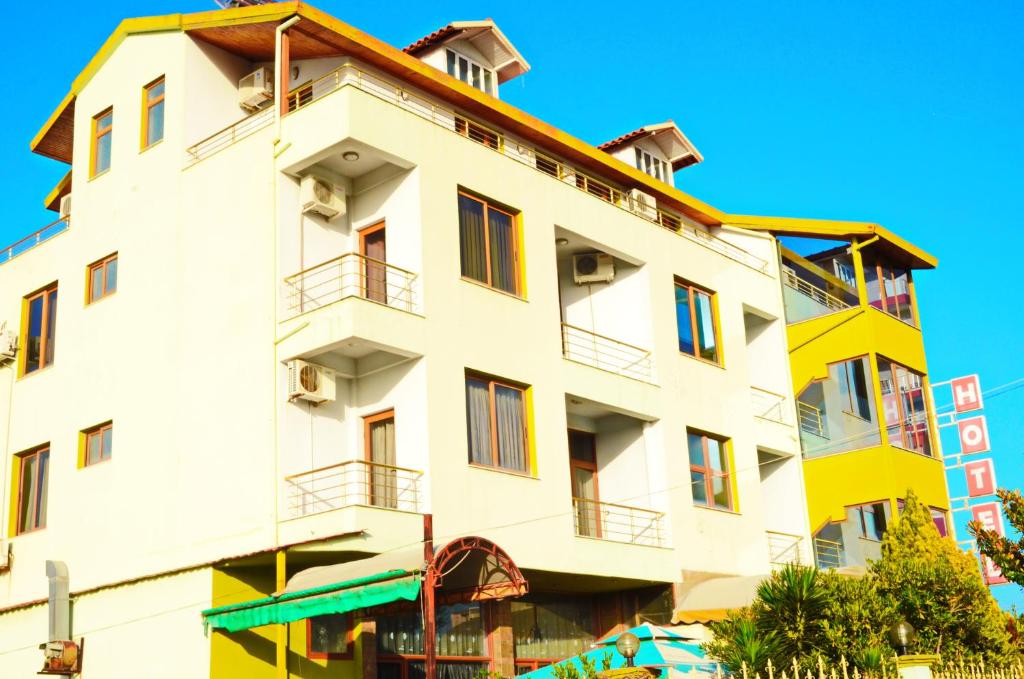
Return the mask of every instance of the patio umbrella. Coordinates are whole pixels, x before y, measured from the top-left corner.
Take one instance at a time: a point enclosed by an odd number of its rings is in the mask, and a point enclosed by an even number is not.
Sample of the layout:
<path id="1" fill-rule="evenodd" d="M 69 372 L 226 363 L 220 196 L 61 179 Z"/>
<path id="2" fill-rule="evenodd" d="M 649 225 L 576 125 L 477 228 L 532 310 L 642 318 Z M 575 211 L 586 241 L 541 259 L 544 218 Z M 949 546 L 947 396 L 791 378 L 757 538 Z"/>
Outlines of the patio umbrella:
<path id="1" fill-rule="evenodd" d="M 670 672 L 676 676 L 680 672 L 689 674 L 695 672 L 698 676 L 714 674 L 718 664 L 708 659 L 698 644 L 689 642 L 686 637 L 672 631 L 652 625 L 644 624 L 626 631 L 636 635 L 640 640 L 639 650 L 634 658 L 634 665 L 662 669 L 662 676 L 668 679 Z M 610 654 L 611 658 L 611 668 L 616 669 L 626 666 L 626 660 L 614 647 L 619 635 L 614 635 L 598 642 L 597 647 L 580 655 L 522 675 L 516 679 L 554 679 L 554 667 L 574 664 L 582 672 L 581 657 L 594 660 L 599 671 L 605 657 Z"/>

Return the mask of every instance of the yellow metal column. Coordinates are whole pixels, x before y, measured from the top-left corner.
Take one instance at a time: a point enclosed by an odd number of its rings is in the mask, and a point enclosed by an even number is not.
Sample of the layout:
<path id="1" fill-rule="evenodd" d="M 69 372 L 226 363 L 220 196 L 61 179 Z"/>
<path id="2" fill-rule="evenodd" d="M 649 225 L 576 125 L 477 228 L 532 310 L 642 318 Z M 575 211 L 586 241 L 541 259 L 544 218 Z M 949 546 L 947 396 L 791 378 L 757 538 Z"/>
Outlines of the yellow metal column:
<path id="1" fill-rule="evenodd" d="M 279 679 L 288 679 L 289 674 L 287 665 L 288 647 L 288 624 L 278 624 L 277 630 L 275 669 L 275 676 Z M 275 592 L 283 592 L 287 581 L 286 570 L 286 550 L 280 549 L 275 556 Z"/>

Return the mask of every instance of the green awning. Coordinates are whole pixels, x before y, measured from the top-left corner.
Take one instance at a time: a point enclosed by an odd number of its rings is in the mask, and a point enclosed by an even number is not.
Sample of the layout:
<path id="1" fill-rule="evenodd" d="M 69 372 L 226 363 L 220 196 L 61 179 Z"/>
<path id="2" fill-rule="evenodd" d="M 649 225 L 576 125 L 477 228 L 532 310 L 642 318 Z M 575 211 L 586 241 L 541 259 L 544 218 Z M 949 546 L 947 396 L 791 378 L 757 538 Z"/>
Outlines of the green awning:
<path id="1" fill-rule="evenodd" d="M 231 605 L 208 609 L 202 612 L 204 624 L 207 628 L 223 629 L 229 632 L 235 632 L 263 625 L 287 623 L 325 614 L 336 614 L 379 605 L 399 600 L 414 600 L 418 597 L 421 585 L 421 577 L 417 571 L 403 570 L 391 570 L 384 572 L 335 583 Z"/>

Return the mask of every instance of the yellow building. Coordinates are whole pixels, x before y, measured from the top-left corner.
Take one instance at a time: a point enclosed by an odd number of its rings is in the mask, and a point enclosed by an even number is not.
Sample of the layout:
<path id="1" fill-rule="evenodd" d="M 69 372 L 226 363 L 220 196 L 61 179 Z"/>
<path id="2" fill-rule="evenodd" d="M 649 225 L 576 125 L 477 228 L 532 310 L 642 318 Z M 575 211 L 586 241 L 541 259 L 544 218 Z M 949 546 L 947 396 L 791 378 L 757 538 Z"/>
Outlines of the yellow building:
<path id="1" fill-rule="evenodd" d="M 919 313 L 913 282 L 913 270 L 935 268 L 938 260 L 879 225 L 868 223 L 738 216 L 729 223 L 772 233 L 778 237 L 792 379 L 800 431 L 809 518 L 816 560 L 820 567 L 866 566 L 866 560 L 880 557 L 880 539 L 910 488 L 931 508 L 935 523 L 943 535 L 952 528 L 948 518 L 949 500 L 934 417 Z"/>

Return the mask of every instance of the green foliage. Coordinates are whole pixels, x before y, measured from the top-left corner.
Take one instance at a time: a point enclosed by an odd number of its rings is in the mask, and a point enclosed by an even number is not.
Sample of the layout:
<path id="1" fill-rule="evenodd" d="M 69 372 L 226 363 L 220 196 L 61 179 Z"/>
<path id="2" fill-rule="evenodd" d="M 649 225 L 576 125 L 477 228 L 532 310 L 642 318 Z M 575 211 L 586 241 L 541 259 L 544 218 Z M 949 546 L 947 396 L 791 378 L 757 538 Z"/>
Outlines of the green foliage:
<path id="1" fill-rule="evenodd" d="M 882 542 L 882 559 L 872 564 L 870 571 L 876 582 L 879 593 L 895 602 L 898 612 L 917 630 L 917 639 L 910 652 L 942 654 L 945 660 L 984 660 L 990 663 L 1000 663 L 1016 651 L 1010 644 L 1006 618 L 982 581 L 977 562 L 973 556 L 960 550 L 952 539 L 940 537 L 927 507 L 920 503 L 912 491 L 908 491 L 905 507 L 899 520 L 887 530 Z"/>
<path id="2" fill-rule="evenodd" d="M 762 671 L 770 658 L 777 667 L 795 662 L 806 670 L 816 667 L 819 658 L 832 665 L 843 659 L 866 674 L 877 677 L 894 653 L 888 642 L 888 630 L 903 617 L 918 631 L 911 653 L 940 653 L 945 661 L 983 661 L 991 665 L 1003 665 L 1017 656 L 1017 645 L 1011 642 L 1009 618 L 1003 614 L 983 583 L 974 557 L 961 551 L 952 539 L 940 537 L 928 510 L 909 490 L 902 515 L 890 526 L 882 541 L 882 559 L 871 564 L 865 577 L 856 578 L 799 566 L 787 566 L 771 575 L 758 589 L 757 598 L 750 608 L 738 611 L 728 620 L 710 625 L 716 638 L 703 646 L 706 652 L 737 672 L 744 662 L 750 669 Z"/>
<path id="3" fill-rule="evenodd" d="M 1008 580 L 1020 586 L 1024 586 L 1024 537 L 1018 540 L 1012 540 L 993 531 L 985 530 L 979 522 L 973 521 L 968 524 L 968 530 L 977 541 L 979 551 L 994 562 Z M 1011 525 L 1024 535 L 1024 498 L 1019 491 L 1009 491 L 1001 488 L 997 493 L 1003 504 L 1004 511 Z"/>
<path id="4" fill-rule="evenodd" d="M 552 670 L 556 679 L 596 679 L 598 672 L 596 658 L 579 655 L 575 660 L 579 661 L 579 666 L 574 662 L 566 662 L 552 666 Z M 611 651 L 607 651 L 601 658 L 601 671 L 606 671 L 611 669 L 612 660 L 613 656 Z"/>

